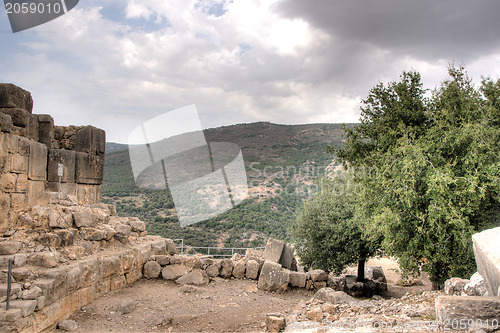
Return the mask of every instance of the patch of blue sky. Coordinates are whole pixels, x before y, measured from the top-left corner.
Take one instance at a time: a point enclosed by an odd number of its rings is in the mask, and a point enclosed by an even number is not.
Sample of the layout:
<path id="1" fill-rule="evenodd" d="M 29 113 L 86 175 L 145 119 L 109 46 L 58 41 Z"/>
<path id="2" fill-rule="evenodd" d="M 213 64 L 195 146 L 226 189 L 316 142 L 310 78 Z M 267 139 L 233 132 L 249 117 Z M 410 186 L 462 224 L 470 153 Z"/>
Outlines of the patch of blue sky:
<path id="1" fill-rule="evenodd" d="M 207 13 L 209 15 L 216 17 L 220 17 L 224 15 L 227 11 L 228 10 L 224 7 L 228 1 L 220 0 L 222 1 L 214 1 L 200 0 L 198 1 L 200 2 L 196 3 L 195 8 L 201 8 L 203 12 Z"/>
<path id="2" fill-rule="evenodd" d="M 238 53 L 239 55 L 243 55 L 244 54 L 248 51 L 254 48 L 252 46 L 245 43 L 241 43 L 238 45 L 240 49 Z"/>

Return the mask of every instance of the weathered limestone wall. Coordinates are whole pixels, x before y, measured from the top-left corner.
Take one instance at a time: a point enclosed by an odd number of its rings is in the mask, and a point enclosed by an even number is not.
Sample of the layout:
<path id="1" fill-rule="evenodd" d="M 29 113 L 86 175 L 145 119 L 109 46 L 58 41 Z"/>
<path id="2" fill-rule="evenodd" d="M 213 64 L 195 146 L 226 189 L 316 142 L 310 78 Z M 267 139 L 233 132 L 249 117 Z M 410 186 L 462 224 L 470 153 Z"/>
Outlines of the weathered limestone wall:
<path id="1" fill-rule="evenodd" d="M 4 232 L 18 225 L 20 212 L 36 205 L 43 205 L 49 203 L 49 192 L 58 192 L 58 164 L 63 163 L 64 171 L 61 181 L 61 192 L 76 197 L 80 204 L 93 204 L 101 201 L 101 185 L 103 180 L 105 144 L 105 131 L 91 126 L 70 127 L 55 126 L 53 118 L 49 115 L 32 115 L 33 100 L 29 92 L 11 84 L 0 84 L 0 232 Z"/>

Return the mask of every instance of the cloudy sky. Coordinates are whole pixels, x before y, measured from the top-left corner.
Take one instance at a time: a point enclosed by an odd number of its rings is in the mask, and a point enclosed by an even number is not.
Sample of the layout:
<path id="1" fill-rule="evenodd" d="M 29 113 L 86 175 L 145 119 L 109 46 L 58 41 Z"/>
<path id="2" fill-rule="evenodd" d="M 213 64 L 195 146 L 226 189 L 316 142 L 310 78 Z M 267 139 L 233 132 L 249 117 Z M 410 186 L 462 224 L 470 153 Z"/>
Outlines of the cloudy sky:
<path id="1" fill-rule="evenodd" d="M 204 128 L 247 122 L 264 121 L 286 124 L 329 122 L 354 122 L 359 120 L 359 102 L 377 82 L 396 80 L 403 70 L 418 70 L 427 88 L 433 88 L 443 80 L 449 63 L 464 64 L 473 78 L 478 82 L 483 74 L 497 80 L 500 75 L 500 0 L 488 0 L 216 0 L 82 0 L 75 8 L 62 17 L 36 28 L 13 34 L 4 10 L 0 13 L 0 81 L 14 83 L 32 92 L 35 102 L 34 113 L 50 113 L 58 124 L 94 125 L 107 130 L 108 141 L 126 142 L 129 133 L 140 124 L 163 113 L 195 103 Z"/>

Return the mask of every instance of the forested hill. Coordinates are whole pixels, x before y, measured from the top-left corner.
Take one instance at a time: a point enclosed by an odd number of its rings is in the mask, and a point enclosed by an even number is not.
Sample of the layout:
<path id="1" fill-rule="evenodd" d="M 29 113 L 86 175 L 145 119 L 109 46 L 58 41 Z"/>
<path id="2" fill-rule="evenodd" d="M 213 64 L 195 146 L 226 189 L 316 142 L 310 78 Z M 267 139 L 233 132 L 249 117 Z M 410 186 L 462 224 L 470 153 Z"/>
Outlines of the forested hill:
<path id="1" fill-rule="evenodd" d="M 282 239 L 287 239 L 287 223 L 294 218 L 296 213 L 302 206 L 302 201 L 317 190 L 313 180 L 324 174 L 326 169 L 331 170 L 334 165 L 332 155 L 326 153 L 324 149 L 326 145 L 335 146 L 341 145 L 342 135 L 341 124 L 280 125 L 266 122 L 225 126 L 204 131 L 206 142 L 228 142 L 236 144 L 241 148 L 245 164 L 250 192 L 250 196 L 235 208 L 215 218 L 187 227 L 181 228 L 176 217 L 173 202 L 167 190 L 139 190 L 135 184 L 131 169 L 127 145 L 107 142 L 107 150 L 103 191 L 104 200 L 117 206 L 119 214 L 129 216 L 136 216 L 146 221 L 149 233 L 174 238 L 184 238 L 186 243 L 195 246 L 261 246 L 268 235 Z"/>

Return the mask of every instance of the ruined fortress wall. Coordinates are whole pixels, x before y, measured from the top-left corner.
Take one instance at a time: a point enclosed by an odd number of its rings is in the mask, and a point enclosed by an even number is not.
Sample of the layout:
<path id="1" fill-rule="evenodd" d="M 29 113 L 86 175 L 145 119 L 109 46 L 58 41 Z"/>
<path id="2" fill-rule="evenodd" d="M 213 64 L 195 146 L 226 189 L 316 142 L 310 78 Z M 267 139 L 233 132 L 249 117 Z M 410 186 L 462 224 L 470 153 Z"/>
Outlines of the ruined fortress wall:
<path id="1" fill-rule="evenodd" d="M 0 233 L 18 225 L 19 212 L 34 206 L 48 204 L 51 195 L 59 189 L 58 165 L 63 164 L 63 175 L 61 179 L 61 193 L 76 197 L 80 204 L 93 204 L 101 201 L 101 185 L 103 180 L 105 143 L 105 131 L 91 126 L 55 126 L 53 118 L 49 115 L 33 115 L 33 100 L 30 92 L 11 84 L 0 84 Z"/>

